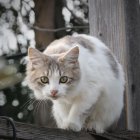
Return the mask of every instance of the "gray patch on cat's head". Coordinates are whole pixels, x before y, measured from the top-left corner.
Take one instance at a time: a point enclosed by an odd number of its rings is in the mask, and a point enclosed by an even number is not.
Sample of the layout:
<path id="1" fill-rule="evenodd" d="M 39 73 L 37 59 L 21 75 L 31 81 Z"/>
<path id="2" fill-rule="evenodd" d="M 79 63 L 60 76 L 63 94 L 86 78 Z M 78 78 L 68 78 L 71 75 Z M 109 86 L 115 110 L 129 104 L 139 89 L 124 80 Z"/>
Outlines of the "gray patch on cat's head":
<path id="1" fill-rule="evenodd" d="M 113 55 L 110 50 L 106 49 L 104 49 L 105 53 L 106 57 L 107 55 L 108 61 L 113 72 L 115 77 L 118 78 L 119 76 L 119 72 L 118 63 Z"/>
<path id="2" fill-rule="evenodd" d="M 61 74 L 61 73 L 59 65 L 56 60 L 51 58 L 52 59 L 49 59 L 47 66 L 47 77 L 49 74 L 49 76 L 53 75 L 54 72 L 58 72 L 60 76 Z"/>

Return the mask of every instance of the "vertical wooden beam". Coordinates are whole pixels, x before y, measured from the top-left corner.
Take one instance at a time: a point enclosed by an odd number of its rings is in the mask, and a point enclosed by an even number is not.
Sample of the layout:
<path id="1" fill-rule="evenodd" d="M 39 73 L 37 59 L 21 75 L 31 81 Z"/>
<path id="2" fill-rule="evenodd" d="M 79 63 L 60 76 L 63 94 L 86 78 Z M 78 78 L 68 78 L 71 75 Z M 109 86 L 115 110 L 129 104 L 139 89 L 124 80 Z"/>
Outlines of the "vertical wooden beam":
<path id="1" fill-rule="evenodd" d="M 126 128 L 135 130 L 139 130 L 140 124 L 140 119 L 138 119 L 138 117 L 140 118 L 140 113 L 139 113 L 135 110 L 138 108 L 138 104 L 140 108 L 140 103 L 138 103 L 138 99 L 140 99 L 140 88 L 138 88 L 138 83 L 140 83 L 140 81 L 136 77 L 140 75 L 137 68 L 132 64 L 133 62 L 134 57 L 138 47 L 138 45 L 135 41 L 135 45 L 135 47 L 130 49 L 131 44 L 134 44 L 134 42 L 129 41 L 131 40 L 130 36 L 132 36 L 134 30 L 129 27 L 134 23 L 130 20 L 133 16 L 137 16 L 136 17 L 135 21 L 137 21 L 133 26 L 133 28 L 136 24 L 138 24 L 137 17 L 138 19 L 138 9 L 134 9 L 136 8 L 136 4 L 138 0 L 133 0 L 133 2 L 130 0 L 89 0 L 89 14 L 90 30 L 90 34 L 99 38 L 108 45 L 111 50 L 112 50 L 120 62 L 123 66 L 126 76 L 126 81 L 125 102 L 125 106 L 120 120 L 120 124 L 119 128 L 123 128 L 124 129 Z M 136 72 L 135 76 L 136 80 L 135 78 L 137 84 L 133 85 L 132 79 L 132 75 L 131 66 L 133 65 L 135 67 L 133 71 Z M 135 98 L 133 101 L 131 89 L 135 90 Z M 140 55 L 136 54 L 138 56 L 134 59 L 136 60 L 135 64 L 135 66 L 137 61 L 138 63 L 138 58 Z M 138 122 L 137 127 L 135 127 L 136 123 L 133 123 L 137 121 Z M 132 10 L 135 10 L 134 14 L 133 14 Z M 132 37 L 134 41 L 136 37 Z M 140 43 L 137 36 L 137 41 Z M 133 105 L 137 108 L 135 108 L 131 106 Z M 131 14 L 131 15 L 128 19 L 129 14 Z M 137 120 L 133 121 L 136 117 Z M 132 53 L 133 51 L 133 56 L 131 57 Z M 133 115 L 135 114 L 135 118 Z M 126 22 L 129 21 L 129 23 Z M 131 6 L 133 5 L 134 7 Z M 136 90 L 137 87 L 137 92 Z"/>
<path id="2" fill-rule="evenodd" d="M 129 83 L 131 90 L 131 94 L 130 94 L 128 99 L 129 103 L 129 108 L 128 112 L 131 117 L 131 120 L 133 123 L 132 129 L 138 131 L 140 131 L 140 1 L 138 0 L 125 0 L 124 6 L 125 8 L 125 17 L 126 35 L 126 43 L 128 51 L 129 61 L 129 66 L 130 64 L 129 71 L 129 76 L 131 80 L 131 86 Z M 128 121 L 128 126 L 132 126 L 131 125 Z"/>
<path id="3" fill-rule="evenodd" d="M 104 42 L 105 42 L 108 47 L 113 51 L 121 63 L 125 63 L 123 57 L 124 59 L 124 50 L 123 46 L 126 46 L 125 35 L 125 25 L 124 6 L 124 0 L 89 0 L 89 14 L 90 30 L 90 34 L 99 38 Z"/>

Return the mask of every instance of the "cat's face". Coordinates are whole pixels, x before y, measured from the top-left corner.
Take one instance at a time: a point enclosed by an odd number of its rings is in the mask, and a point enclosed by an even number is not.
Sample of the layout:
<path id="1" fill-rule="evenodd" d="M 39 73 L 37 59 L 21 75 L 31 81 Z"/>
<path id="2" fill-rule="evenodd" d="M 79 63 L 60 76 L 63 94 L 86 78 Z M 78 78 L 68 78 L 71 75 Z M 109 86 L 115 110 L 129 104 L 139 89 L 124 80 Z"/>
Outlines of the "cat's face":
<path id="1" fill-rule="evenodd" d="M 29 62 L 27 66 L 27 79 L 29 87 L 33 90 L 35 95 L 36 99 L 50 99 L 52 100 L 60 98 L 64 98 L 70 96 L 72 89 L 76 86 L 79 81 L 80 77 L 80 69 L 78 59 L 79 51 L 78 47 L 74 47 L 65 53 L 63 53 L 55 55 L 47 56 L 33 48 L 29 48 L 29 52 L 28 54 L 29 58 Z"/>

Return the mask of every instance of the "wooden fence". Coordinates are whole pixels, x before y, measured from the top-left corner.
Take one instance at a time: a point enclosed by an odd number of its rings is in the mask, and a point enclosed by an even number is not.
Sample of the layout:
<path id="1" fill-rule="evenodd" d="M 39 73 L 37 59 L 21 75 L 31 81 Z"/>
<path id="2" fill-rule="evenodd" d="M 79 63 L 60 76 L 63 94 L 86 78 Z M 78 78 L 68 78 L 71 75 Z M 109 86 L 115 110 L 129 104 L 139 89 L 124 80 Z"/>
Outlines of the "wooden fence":
<path id="1" fill-rule="evenodd" d="M 125 104 L 124 111 L 123 110 L 122 116 L 120 120 L 119 127 L 120 128 L 124 129 L 125 128 L 133 130 L 140 131 L 140 1 L 138 0 L 89 0 L 89 16 L 90 30 L 90 34 L 99 38 L 109 46 L 110 48 L 115 54 L 118 59 L 122 64 L 124 68 L 126 79 Z"/>

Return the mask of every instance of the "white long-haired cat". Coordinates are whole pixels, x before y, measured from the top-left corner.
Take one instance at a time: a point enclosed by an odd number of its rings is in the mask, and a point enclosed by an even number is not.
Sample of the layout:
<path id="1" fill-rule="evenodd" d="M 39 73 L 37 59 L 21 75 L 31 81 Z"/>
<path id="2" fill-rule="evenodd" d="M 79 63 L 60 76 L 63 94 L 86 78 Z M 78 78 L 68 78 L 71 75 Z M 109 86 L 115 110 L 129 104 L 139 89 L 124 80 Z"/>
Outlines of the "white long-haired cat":
<path id="1" fill-rule="evenodd" d="M 79 131 L 82 129 L 94 129 L 98 133 L 102 133 L 118 119 L 121 113 L 123 106 L 124 78 L 123 70 L 121 66 L 107 47 L 99 40 L 97 38 L 81 34 L 83 35 L 67 36 L 53 42 L 48 46 L 46 50 L 42 53 L 37 50 L 33 48 L 29 48 L 28 54 L 29 58 L 29 62 L 27 66 L 27 78 L 28 85 L 34 92 L 36 99 L 40 100 L 44 100 L 48 99 L 52 100 L 53 104 L 53 110 L 52 112 L 57 124 L 58 128 L 67 129 L 71 129 L 75 131 Z"/>

